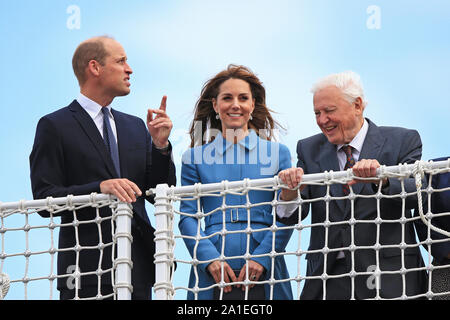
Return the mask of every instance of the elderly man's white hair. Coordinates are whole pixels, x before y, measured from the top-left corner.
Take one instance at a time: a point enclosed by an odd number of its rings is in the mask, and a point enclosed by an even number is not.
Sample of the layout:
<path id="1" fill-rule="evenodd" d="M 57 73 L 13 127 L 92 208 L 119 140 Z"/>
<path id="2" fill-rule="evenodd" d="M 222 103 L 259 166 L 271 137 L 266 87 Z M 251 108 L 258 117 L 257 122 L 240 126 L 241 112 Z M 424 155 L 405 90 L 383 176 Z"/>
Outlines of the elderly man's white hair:
<path id="1" fill-rule="evenodd" d="M 321 79 L 312 87 L 311 91 L 314 95 L 318 91 L 325 88 L 330 86 L 334 86 L 341 90 L 345 98 L 349 103 L 353 103 L 359 96 L 362 101 L 364 108 L 367 104 L 369 102 L 365 99 L 364 94 L 363 86 L 359 75 L 352 71 L 347 71 L 343 72 L 329 75 Z"/>

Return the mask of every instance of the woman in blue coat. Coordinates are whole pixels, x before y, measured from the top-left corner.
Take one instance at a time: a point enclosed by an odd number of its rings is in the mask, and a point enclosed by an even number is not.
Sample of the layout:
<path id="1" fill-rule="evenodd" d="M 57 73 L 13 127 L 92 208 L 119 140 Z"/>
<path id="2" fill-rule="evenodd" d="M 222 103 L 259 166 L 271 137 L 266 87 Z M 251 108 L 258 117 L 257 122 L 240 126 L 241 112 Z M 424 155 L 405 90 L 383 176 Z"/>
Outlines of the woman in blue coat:
<path id="1" fill-rule="evenodd" d="M 180 207 L 181 215 L 179 225 L 181 233 L 194 262 L 190 272 L 188 299 L 219 299 L 220 288 L 217 284 L 223 284 L 223 299 L 232 292 L 231 298 L 239 297 L 234 293 L 243 293 L 246 289 L 244 283 L 231 286 L 225 283 L 249 281 L 247 298 L 268 299 L 292 299 L 292 292 L 283 253 L 293 230 L 275 229 L 256 231 L 259 229 L 285 226 L 275 220 L 271 203 L 277 196 L 273 191 L 250 190 L 247 195 L 234 192 L 221 196 L 210 195 L 191 200 L 183 200 Z M 275 123 L 265 103 L 265 89 L 257 77 L 247 67 L 230 65 L 227 69 L 218 74 L 204 85 L 201 95 L 196 105 L 194 119 L 191 126 L 191 148 L 182 155 L 181 185 L 216 183 L 226 180 L 231 181 L 272 177 L 282 170 L 291 167 L 291 158 L 288 148 L 282 144 L 271 141 Z M 204 229 L 199 220 L 194 216 L 199 210 L 204 214 Z M 264 284 L 257 286 L 257 281 L 268 281 Z M 248 227 L 252 229 L 252 233 L 247 233 Z M 283 279 L 287 280 L 282 282 L 272 282 Z"/>

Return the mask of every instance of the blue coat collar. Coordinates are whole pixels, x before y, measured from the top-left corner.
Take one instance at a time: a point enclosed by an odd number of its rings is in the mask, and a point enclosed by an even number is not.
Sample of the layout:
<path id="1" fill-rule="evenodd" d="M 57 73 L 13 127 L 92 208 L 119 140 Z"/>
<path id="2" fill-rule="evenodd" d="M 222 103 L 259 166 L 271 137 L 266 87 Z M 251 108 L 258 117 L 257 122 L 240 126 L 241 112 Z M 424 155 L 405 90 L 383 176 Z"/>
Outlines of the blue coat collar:
<path id="1" fill-rule="evenodd" d="M 248 134 L 244 139 L 240 140 L 237 144 L 249 150 L 253 150 L 257 145 L 257 142 L 259 138 L 256 133 L 254 129 L 249 129 L 249 133 Z M 222 134 L 218 134 L 211 144 L 215 145 L 215 150 L 221 155 L 223 155 L 230 147 L 234 145 L 235 144 L 225 139 L 224 138 Z"/>

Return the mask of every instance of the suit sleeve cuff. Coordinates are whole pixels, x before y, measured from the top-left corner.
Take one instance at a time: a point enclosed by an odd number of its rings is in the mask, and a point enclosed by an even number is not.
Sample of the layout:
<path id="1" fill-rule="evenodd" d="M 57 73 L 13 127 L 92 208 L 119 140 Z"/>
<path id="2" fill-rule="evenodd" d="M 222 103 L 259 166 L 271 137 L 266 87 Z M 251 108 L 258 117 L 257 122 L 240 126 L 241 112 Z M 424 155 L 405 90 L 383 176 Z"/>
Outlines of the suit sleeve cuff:
<path id="1" fill-rule="evenodd" d="M 169 140 L 169 143 L 167 147 L 161 148 L 156 147 L 156 146 L 152 141 L 152 150 L 157 152 L 161 154 L 166 156 L 170 156 L 172 152 L 172 146 Z"/>

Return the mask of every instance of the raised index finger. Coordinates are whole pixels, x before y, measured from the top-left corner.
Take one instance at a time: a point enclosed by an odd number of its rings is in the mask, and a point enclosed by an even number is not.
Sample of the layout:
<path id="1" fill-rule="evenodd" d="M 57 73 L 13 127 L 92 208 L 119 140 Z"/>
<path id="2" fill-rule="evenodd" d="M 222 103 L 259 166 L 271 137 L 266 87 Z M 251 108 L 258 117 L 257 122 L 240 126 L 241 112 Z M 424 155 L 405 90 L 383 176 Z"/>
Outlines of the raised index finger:
<path id="1" fill-rule="evenodd" d="M 158 109 L 165 111 L 166 111 L 166 106 L 167 96 L 164 95 L 162 98 L 160 108 Z"/>

